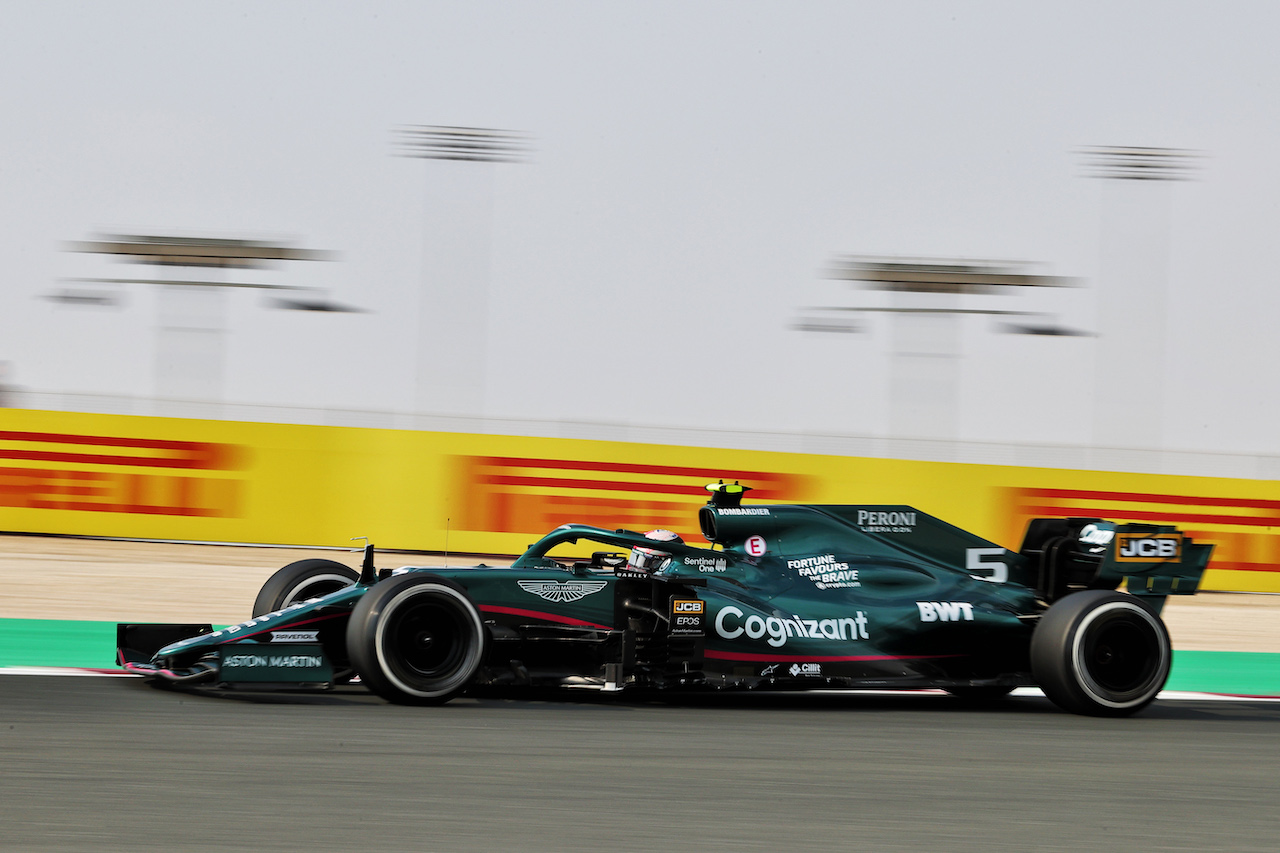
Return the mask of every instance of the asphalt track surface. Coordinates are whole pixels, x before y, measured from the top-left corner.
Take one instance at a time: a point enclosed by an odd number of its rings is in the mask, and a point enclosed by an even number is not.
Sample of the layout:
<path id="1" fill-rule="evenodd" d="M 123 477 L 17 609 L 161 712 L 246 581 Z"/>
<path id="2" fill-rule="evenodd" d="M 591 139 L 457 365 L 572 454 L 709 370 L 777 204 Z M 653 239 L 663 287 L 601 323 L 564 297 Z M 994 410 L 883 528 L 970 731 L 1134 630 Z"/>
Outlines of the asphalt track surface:
<path id="1" fill-rule="evenodd" d="M 1113 721 L 1068 715 L 1038 697 L 1014 697 L 992 708 L 968 709 L 946 696 L 766 695 L 661 703 L 604 700 L 593 696 L 552 700 L 461 699 L 437 709 L 389 706 L 355 686 L 317 694 L 256 693 L 186 694 L 151 687 L 137 678 L 0 676 L 0 851 L 346 850 L 383 851 L 1210 850 L 1275 850 L 1280 839 L 1280 703 L 1160 700 L 1138 717 Z"/>

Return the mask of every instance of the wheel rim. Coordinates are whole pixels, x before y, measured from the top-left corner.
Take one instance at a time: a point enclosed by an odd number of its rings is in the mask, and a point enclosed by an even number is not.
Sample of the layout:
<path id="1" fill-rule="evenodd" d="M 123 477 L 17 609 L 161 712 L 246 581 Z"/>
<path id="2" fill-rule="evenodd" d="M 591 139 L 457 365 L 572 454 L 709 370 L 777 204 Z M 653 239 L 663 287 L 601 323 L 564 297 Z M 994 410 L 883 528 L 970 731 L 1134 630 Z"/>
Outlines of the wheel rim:
<path id="1" fill-rule="evenodd" d="M 394 615 L 388 627 L 388 647 L 409 673 L 421 679 L 430 680 L 439 679 L 455 669 L 464 656 L 467 643 L 466 625 L 459 617 L 456 608 L 429 600 L 424 602 L 404 606 Z"/>
<path id="2" fill-rule="evenodd" d="M 1161 688 L 1168 663 L 1168 648 L 1154 618 L 1138 605 L 1116 602 L 1091 612 L 1077 631 L 1074 652 L 1076 667 L 1082 687 L 1097 701 L 1109 707 L 1122 708 L 1150 699 Z"/>
<path id="3" fill-rule="evenodd" d="M 478 631 L 482 628 L 468 603 L 455 590 L 443 588 L 409 589 L 397 596 L 386 606 L 377 635 L 377 654 L 385 674 L 405 692 L 422 697 L 439 696 L 459 688 L 467 683 L 479 662 L 480 646 Z"/>

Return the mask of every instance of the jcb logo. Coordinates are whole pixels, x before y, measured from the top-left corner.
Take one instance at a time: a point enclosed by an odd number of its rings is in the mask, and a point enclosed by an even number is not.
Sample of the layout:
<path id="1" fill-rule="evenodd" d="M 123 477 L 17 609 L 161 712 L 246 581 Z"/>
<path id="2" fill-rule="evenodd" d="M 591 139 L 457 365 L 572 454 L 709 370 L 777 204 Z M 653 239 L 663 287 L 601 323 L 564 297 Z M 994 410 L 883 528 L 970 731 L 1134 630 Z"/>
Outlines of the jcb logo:
<path id="1" fill-rule="evenodd" d="M 672 614 L 669 627 L 671 635 L 702 636 L 704 632 L 705 602 L 701 600 L 677 599 L 673 597 L 671 601 L 671 608 Z"/>
<path id="2" fill-rule="evenodd" d="M 1182 539 L 1178 536 L 1120 535 L 1117 540 L 1117 560 L 1145 562 L 1156 561 L 1179 561 Z"/>

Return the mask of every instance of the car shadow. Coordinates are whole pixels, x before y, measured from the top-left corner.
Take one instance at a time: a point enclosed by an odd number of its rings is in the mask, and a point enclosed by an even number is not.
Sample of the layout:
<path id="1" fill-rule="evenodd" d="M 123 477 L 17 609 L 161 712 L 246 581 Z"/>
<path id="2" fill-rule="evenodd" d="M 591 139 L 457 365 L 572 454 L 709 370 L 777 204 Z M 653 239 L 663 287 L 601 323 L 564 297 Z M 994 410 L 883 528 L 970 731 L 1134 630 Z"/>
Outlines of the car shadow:
<path id="1" fill-rule="evenodd" d="M 701 708 L 744 711 L 860 712 L 965 715 L 1056 715 L 1073 718 L 1042 695 L 1012 695 L 993 700 L 979 701 L 958 698 L 937 690 L 868 691 L 846 690 L 814 691 L 623 692 L 610 694 L 580 688 L 477 688 L 443 706 L 464 709 L 478 706 L 494 710 L 557 706 L 565 710 L 609 707 L 634 708 Z M 249 704 L 299 707 L 316 706 L 392 706 L 357 683 L 325 689 L 301 689 L 266 686 L 226 688 L 201 686 L 183 687 L 136 679 L 120 679 L 130 689 L 149 689 L 176 697 Z M 1160 699 L 1132 717 L 1116 718 L 1117 724 L 1130 719 L 1187 721 L 1191 720 L 1280 721 L 1280 702 L 1246 697 Z"/>

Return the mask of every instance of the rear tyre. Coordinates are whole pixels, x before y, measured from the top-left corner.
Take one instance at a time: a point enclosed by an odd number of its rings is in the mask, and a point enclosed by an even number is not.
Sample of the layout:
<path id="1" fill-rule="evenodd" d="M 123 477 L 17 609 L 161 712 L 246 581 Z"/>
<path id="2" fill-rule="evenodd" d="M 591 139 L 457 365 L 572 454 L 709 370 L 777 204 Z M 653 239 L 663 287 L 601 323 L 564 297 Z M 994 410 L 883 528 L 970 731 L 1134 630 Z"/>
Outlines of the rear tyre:
<path id="1" fill-rule="evenodd" d="M 1041 618 L 1032 637 L 1030 654 L 1033 675 L 1046 695 L 1064 710 L 1095 716 L 1123 716 L 1135 713 L 1150 704 L 1164 686 L 1171 668 L 1172 652 L 1168 633 L 1161 619 L 1132 596 L 1115 592 L 1094 590 L 1071 594 L 1054 604 Z"/>
<path id="2" fill-rule="evenodd" d="M 256 617 L 282 609 L 294 603 L 325 595 L 354 584 L 359 579 L 359 573 L 343 564 L 328 559 L 304 559 L 285 566 L 272 575 L 263 586 L 255 599 L 252 615 Z"/>
<path id="3" fill-rule="evenodd" d="M 411 573 L 377 583 L 357 603 L 347 624 L 347 652 L 363 683 L 382 698 L 397 704 L 428 705 L 443 704 L 461 693 L 473 680 L 485 658 L 489 633 L 474 602 L 460 585 L 435 575 Z"/>

